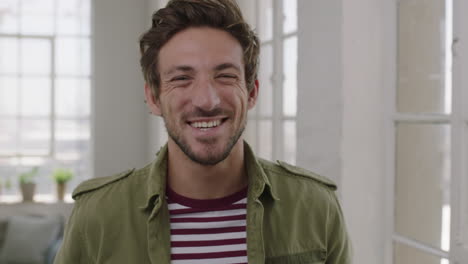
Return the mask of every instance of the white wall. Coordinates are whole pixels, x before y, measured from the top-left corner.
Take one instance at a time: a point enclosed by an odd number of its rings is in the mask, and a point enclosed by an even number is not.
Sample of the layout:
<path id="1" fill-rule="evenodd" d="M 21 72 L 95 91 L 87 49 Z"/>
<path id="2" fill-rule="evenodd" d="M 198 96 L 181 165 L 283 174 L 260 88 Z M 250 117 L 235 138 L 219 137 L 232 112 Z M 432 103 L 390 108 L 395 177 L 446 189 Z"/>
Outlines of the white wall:
<path id="1" fill-rule="evenodd" d="M 120 0 L 100 0 L 93 2 L 94 6 L 93 53 L 94 58 L 93 131 L 94 147 L 93 151 L 94 161 L 94 176 L 97 177 L 109 175 L 129 168 L 142 166 L 147 162 L 148 132 L 147 112 L 144 101 L 143 79 L 140 70 L 139 61 L 138 38 L 147 25 L 148 14 L 146 1 Z"/>
<path id="2" fill-rule="evenodd" d="M 384 11 L 381 0 L 343 0 L 343 41 L 342 45 L 343 57 L 343 127 L 342 150 L 342 201 L 355 251 L 355 263 L 384 263 L 386 241 L 385 237 L 389 222 L 385 216 L 386 208 L 385 167 L 384 147 L 386 139 L 384 133 L 383 90 L 385 86 L 383 78 L 383 63 L 384 27 L 383 23 Z"/>
<path id="3" fill-rule="evenodd" d="M 298 1 L 298 55 L 298 102 L 297 125 L 297 164 L 339 182 L 341 177 L 341 148 L 343 108 L 342 95 L 342 84 L 343 80 L 342 65 L 342 5 L 341 0 L 326 0 L 322 1 Z"/>
<path id="4" fill-rule="evenodd" d="M 385 138 L 383 134 L 384 121 L 382 112 L 384 63 L 382 56 L 384 41 L 383 0 L 330 0 L 314 1 L 298 0 L 299 19 L 298 112 L 298 164 L 335 180 L 339 186 L 339 192 L 354 250 L 354 263 L 367 264 L 384 263 L 385 255 L 385 233 L 388 228 L 385 216 L 386 208 L 385 191 L 384 148 Z"/>

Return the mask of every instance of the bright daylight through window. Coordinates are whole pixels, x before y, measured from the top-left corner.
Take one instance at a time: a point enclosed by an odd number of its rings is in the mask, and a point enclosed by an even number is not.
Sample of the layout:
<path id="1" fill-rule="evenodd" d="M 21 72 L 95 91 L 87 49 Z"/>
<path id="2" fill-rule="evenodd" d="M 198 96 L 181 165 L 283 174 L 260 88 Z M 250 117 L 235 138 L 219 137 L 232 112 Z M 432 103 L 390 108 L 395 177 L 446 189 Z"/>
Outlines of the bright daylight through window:
<path id="1" fill-rule="evenodd" d="M 66 184 L 68 193 L 82 180 L 90 177 L 90 95 L 91 83 L 90 60 L 90 0 L 1 0 L 0 5 L 0 202 L 16 202 L 21 201 L 20 179 L 23 183 L 31 182 L 35 183 L 35 200 L 49 202 L 56 201 L 56 182 L 60 181 L 60 177 L 67 177 L 65 172 L 72 171 L 72 179 Z"/>

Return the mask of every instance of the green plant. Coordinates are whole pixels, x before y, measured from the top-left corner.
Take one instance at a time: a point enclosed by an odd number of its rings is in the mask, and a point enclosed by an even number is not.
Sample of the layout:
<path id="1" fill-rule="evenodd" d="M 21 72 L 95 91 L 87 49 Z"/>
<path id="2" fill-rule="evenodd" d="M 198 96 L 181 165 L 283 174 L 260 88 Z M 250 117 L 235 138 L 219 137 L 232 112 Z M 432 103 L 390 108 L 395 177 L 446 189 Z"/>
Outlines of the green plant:
<path id="1" fill-rule="evenodd" d="M 65 183 L 69 181 L 73 178 L 73 173 L 72 171 L 68 169 L 58 168 L 59 169 L 55 169 L 52 175 L 52 176 L 56 183 Z"/>
<path id="2" fill-rule="evenodd" d="M 34 179 L 37 175 L 39 169 L 37 168 L 39 167 L 33 167 L 30 171 L 22 173 L 19 176 L 19 180 L 21 184 L 35 183 Z"/>

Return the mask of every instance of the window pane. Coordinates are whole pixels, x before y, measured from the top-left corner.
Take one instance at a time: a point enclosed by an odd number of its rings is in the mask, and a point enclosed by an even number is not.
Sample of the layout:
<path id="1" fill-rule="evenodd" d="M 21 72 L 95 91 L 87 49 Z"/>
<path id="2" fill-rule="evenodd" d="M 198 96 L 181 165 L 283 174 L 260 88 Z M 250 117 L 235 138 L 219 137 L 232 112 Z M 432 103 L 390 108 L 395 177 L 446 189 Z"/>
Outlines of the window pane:
<path id="1" fill-rule="evenodd" d="M 7 34 L 14 34 L 18 32 L 18 7 L 19 1 L 17 0 L 2 0 L 0 3 L 0 33 Z"/>
<path id="2" fill-rule="evenodd" d="M 90 31 L 90 5 L 89 0 L 68 0 L 66 1 L 58 1 L 57 4 L 58 8 L 57 13 L 57 35 L 89 35 Z"/>
<path id="3" fill-rule="evenodd" d="M 259 112 L 261 116 L 272 116 L 273 98 L 273 86 L 272 82 L 273 72 L 273 57 L 272 44 L 263 45 L 261 49 L 260 61 L 259 76 L 259 91 L 258 106 Z"/>
<path id="4" fill-rule="evenodd" d="M 18 72 L 18 38 L 6 38 L 2 37 L 0 40 L 0 74 L 12 74 Z"/>
<path id="5" fill-rule="evenodd" d="M 428 264 L 449 264 L 446 261 L 442 262 L 443 260 L 437 257 L 430 254 L 411 247 L 405 245 L 400 243 L 394 243 L 394 264 L 417 264 L 421 263 Z"/>
<path id="6" fill-rule="evenodd" d="M 80 117 L 89 116 L 90 112 L 90 81 L 86 79 L 61 78 L 56 80 L 56 90 L 55 105 L 56 115 L 59 117 Z"/>
<path id="7" fill-rule="evenodd" d="M 56 55 L 55 59 L 56 63 L 56 71 L 57 75 L 89 76 L 90 72 L 90 40 L 87 38 L 56 38 Z"/>
<path id="8" fill-rule="evenodd" d="M 49 40 L 43 39 L 37 39 L 25 38 L 21 40 L 21 70 L 23 74 L 27 75 L 31 74 L 36 75 L 47 75 L 51 73 L 51 44 Z"/>
<path id="9" fill-rule="evenodd" d="M 21 114 L 25 116 L 42 116 L 42 117 L 50 115 L 51 101 L 51 86 L 50 79 L 46 78 L 24 78 L 21 82 Z"/>
<path id="10" fill-rule="evenodd" d="M 285 121 L 284 124 L 284 155 L 283 159 L 287 162 L 291 164 L 295 164 L 296 162 L 296 121 Z"/>
<path id="11" fill-rule="evenodd" d="M 297 0 L 283 0 L 283 4 L 284 14 L 285 18 L 283 26 L 283 31 L 285 34 L 293 32 L 297 30 Z"/>
<path id="12" fill-rule="evenodd" d="M 20 120 L 20 150 L 23 155 L 45 155 L 49 154 L 51 137 L 50 124 L 50 120 Z"/>
<path id="13" fill-rule="evenodd" d="M 288 38 L 284 41 L 284 48 L 283 52 L 284 56 L 284 63 L 283 68 L 285 79 L 284 78 L 283 97 L 283 109 L 284 115 L 289 116 L 295 116 L 297 109 L 297 35 L 292 37 Z"/>
<path id="14" fill-rule="evenodd" d="M 18 174 L 16 166 L 12 165 L 16 163 L 17 158 L 0 158 L 0 180 L 3 184 L 3 189 L 0 191 L 5 195 L 11 195 L 16 193 L 17 191 L 17 184 L 18 186 L 16 174 L 17 175 Z M 2 201 L 0 198 L 0 202 Z"/>
<path id="15" fill-rule="evenodd" d="M 54 0 L 21 0 L 21 33 L 25 34 L 36 35 L 49 35 L 53 34 L 54 26 Z"/>
<path id="16" fill-rule="evenodd" d="M 18 79 L 9 77 L 0 77 L 0 116 L 9 115 L 7 116 L 12 116 L 17 114 L 17 108 L 18 98 L 17 94 L 18 90 Z"/>
<path id="17" fill-rule="evenodd" d="M 446 113 L 447 104 L 451 104 L 450 92 L 445 88 L 444 75 L 444 69 L 445 47 L 444 43 L 445 35 L 444 25 L 445 15 L 445 1 L 435 0 L 406 0 L 399 1 L 398 46 L 398 75 L 397 108 L 399 112 L 430 113 Z"/>
<path id="18" fill-rule="evenodd" d="M 56 123 L 56 131 L 55 154 L 56 159 L 60 161 L 75 161 L 85 159 L 89 153 L 89 149 L 90 129 L 88 120 L 57 120 Z"/>
<path id="19" fill-rule="evenodd" d="M 445 209 L 450 207 L 450 126 L 442 124 L 423 124 L 402 123 L 397 124 L 396 155 L 395 215 L 395 226 L 396 232 L 402 235 L 434 247 L 448 250 L 447 241 L 450 241 L 450 211 Z"/>
<path id="20" fill-rule="evenodd" d="M 259 151 L 258 153 L 260 157 L 270 160 L 272 159 L 272 143 L 273 145 L 272 136 L 272 132 L 273 130 L 272 125 L 272 121 L 270 120 L 265 120 L 267 121 L 261 120 L 263 121 L 259 121 L 259 135 L 258 140 L 259 138 L 258 146 L 257 146 Z"/>
<path id="21" fill-rule="evenodd" d="M 0 119 L 0 155 L 15 155 L 17 152 L 17 141 L 18 129 L 17 124 L 18 126 L 17 120 L 13 119 Z"/>
<path id="22" fill-rule="evenodd" d="M 259 15 L 258 20 L 259 27 L 258 30 L 259 37 L 261 42 L 271 40 L 273 37 L 273 5 L 272 0 L 259 0 L 258 3 L 258 7 L 260 11 L 256 13 Z"/>

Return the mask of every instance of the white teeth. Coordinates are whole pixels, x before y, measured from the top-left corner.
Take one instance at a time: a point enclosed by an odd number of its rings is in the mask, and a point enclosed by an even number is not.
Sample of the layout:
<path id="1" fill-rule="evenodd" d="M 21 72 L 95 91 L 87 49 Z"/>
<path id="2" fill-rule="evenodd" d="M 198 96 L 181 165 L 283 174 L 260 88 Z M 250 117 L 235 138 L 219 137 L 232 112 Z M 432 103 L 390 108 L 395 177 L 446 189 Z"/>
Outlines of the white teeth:
<path id="1" fill-rule="evenodd" d="M 199 128 L 210 128 L 219 126 L 221 124 L 221 120 L 214 120 L 216 121 L 202 122 L 193 122 L 190 124 L 192 127 Z"/>

